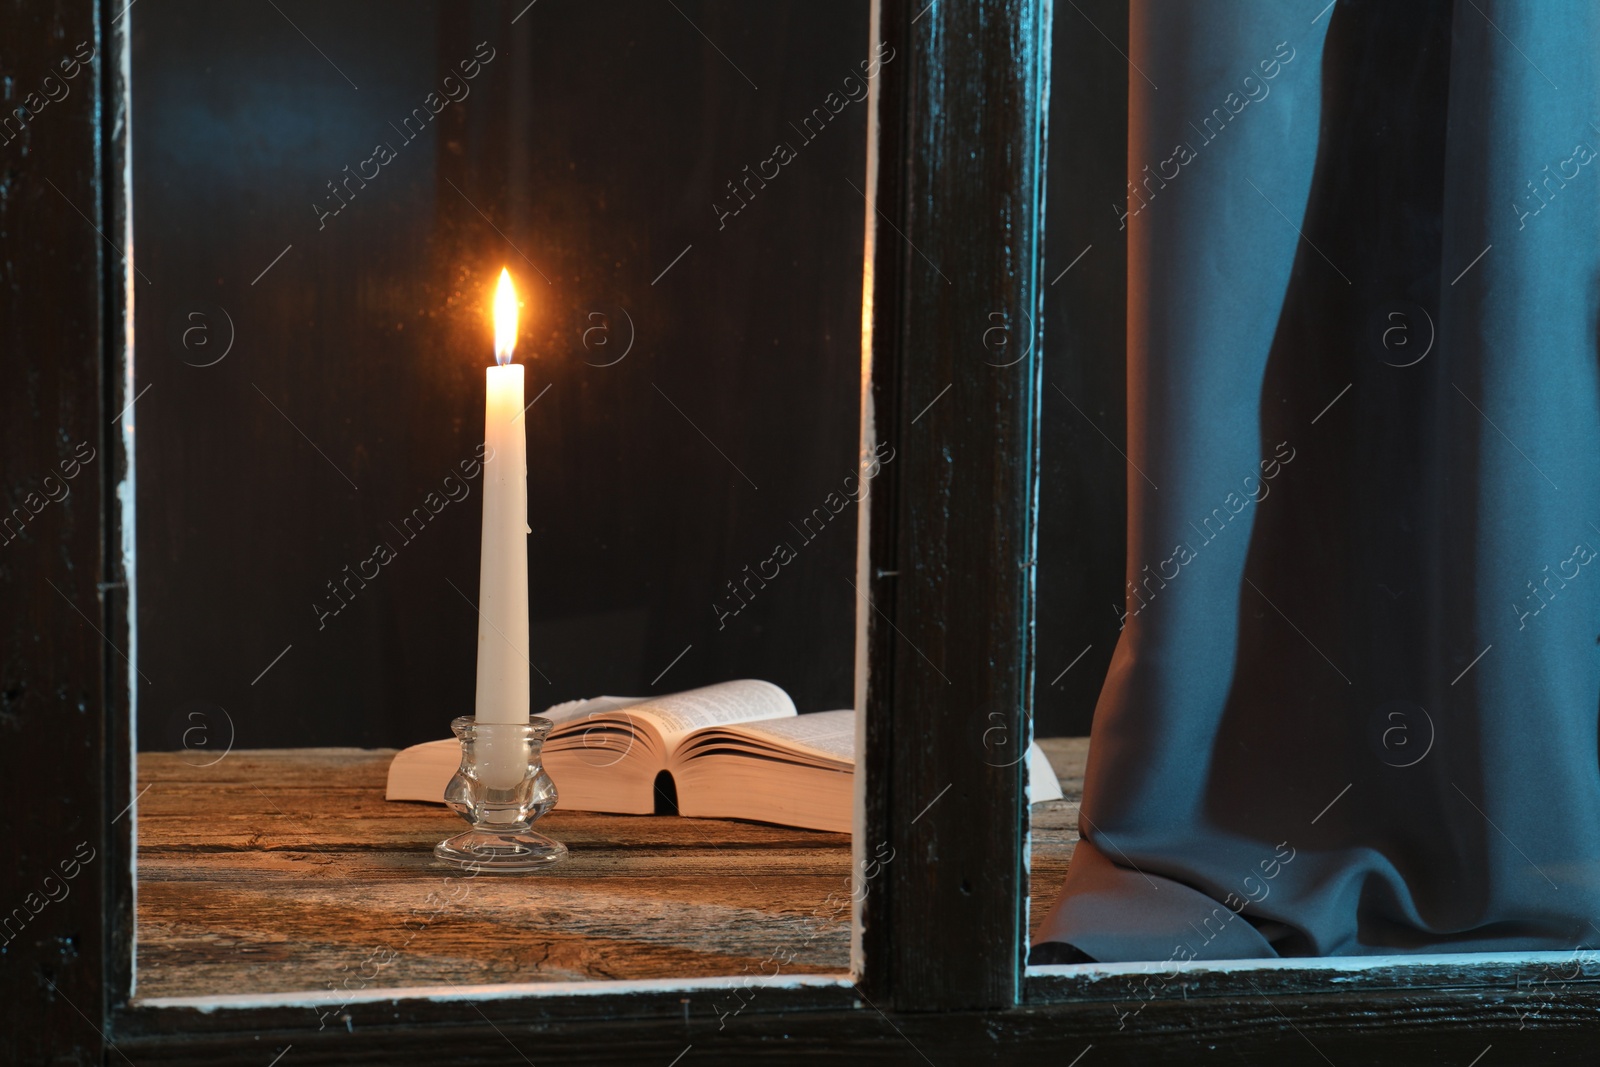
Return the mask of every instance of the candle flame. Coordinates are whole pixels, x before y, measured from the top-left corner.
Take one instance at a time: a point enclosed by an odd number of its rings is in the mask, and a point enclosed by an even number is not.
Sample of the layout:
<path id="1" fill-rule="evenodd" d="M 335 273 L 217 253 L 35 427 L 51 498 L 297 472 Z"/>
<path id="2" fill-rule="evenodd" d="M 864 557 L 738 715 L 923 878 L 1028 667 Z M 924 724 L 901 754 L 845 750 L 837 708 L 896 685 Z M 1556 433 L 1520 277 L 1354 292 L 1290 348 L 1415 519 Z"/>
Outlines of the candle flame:
<path id="1" fill-rule="evenodd" d="M 503 268 L 498 280 L 493 305 L 495 336 L 495 357 L 498 365 L 510 364 L 516 343 L 518 324 L 518 301 L 509 271 Z"/>

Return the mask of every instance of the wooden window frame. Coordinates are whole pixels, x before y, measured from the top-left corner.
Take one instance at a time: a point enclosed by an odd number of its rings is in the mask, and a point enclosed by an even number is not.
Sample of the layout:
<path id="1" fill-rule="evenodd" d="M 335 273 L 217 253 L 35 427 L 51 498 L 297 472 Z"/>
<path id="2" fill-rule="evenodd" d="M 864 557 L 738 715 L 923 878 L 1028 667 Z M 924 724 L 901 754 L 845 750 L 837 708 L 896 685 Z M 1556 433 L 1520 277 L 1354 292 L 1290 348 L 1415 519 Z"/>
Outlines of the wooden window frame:
<path id="1" fill-rule="evenodd" d="M 130 694 L 123 651 L 132 652 L 122 523 L 129 331 L 129 137 L 126 0 L 41 0 L 0 8 L 0 34 L 20 97 L 78 40 L 93 41 L 99 57 L 72 95 L 40 113 L 25 142 L 0 148 L 0 229 L 6 232 L 0 291 L 0 433 L 6 486 L 26 485 L 56 464 L 66 436 L 91 441 L 99 456 L 70 495 L 34 520 L 38 568 L 0 575 L 7 771 L 0 821 L 16 854 L 5 875 L 8 908 L 80 840 L 96 850 L 69 897 L 50 903 L 6 949 L 0 1003 L 9 1062 L 263 1065 L 291 1044 L 289 1067 L 353 1062 L 524 1063 L 501 1037 L 512 1036 L 540 1062 L 670 1063 L 692 1044 L 692 1064 L 796 1061 L 838 1055 L 876 1062 L 1068 1062 L 1093 1045 L 1083 1065 L 1177 1063 L 1214 1048 L 1251 1063 L 1466 1062 L 1492 1044 L 1497 1057 L 1588 1053 L 1600 1013 L 1600 981 L 1580 969 L 1551 986 L 1563 954 L 1189 968 L 1135 992 L 1154 966 L 1027 969 L 1026 763 L 994 767 L 963 741 L 975 721 L 1023 742 L 1030 732 L 1038 400 L 1042 363 L 1040 257 L 1051 0 L 874 0 L 874 33 L 903 55 L 881 77 L 866 276 L 864 434 L 897 450 L 874 483 L 865 535 L 872 608 L 862 610 L 867 734 L 864 821 L 856 848 L 884 840 L 896 853 L 865 885 L 853 983 L 824 981 L 767 988 L 731 1028 L 684 1014 L 683 990 L 715 987 L 710 980 L 549 995 L 516 988 L 470 1001 L 398 994 L 352 1004 L 353 1028 L 319 1029 L 297 996 L 261 997 L 255 1006 L 203 1010 L 131 1001 L 135 903 Z"/>

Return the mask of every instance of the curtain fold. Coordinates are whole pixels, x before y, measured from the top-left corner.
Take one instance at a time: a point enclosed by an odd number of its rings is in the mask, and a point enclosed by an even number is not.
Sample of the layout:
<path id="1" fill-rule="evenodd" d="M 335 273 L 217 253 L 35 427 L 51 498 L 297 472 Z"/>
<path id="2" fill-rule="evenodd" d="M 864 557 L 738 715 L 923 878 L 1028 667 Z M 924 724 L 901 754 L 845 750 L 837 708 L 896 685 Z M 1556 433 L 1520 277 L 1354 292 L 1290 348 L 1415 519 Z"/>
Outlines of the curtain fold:
<path id="1" fill-rule="evenodd" d="M 1596 330 L 1600 267 L 1600 6 L 1577 0 L 1343 1 L 1319 14 L 1319 3 L 1133 0 L 1130 29 L 1128 394 L 1129 520 L 1126 617 L 1094 721 L 1078 846 L 1060 896 L 1036 935 L 1035 962 L 1075 958 L 1060 945 L 1099 961 L 1572 948 L 1600 943 L 1600 572 L 1600 436 Z"/>

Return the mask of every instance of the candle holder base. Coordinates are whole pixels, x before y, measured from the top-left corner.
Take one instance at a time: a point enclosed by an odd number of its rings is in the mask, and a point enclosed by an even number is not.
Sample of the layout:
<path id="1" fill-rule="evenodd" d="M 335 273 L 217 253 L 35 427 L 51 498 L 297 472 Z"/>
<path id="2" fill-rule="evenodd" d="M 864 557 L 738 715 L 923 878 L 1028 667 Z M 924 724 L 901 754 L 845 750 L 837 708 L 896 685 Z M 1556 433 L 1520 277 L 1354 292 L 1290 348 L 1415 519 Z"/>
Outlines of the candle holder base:
<path id="1" fill-rule="evenodd" d="M 444 794 L 447 805 L 470 824 L 471 829 L 437 844 L 432 852 L 441 862 L 464 869 L 493 872 L 524 872 L 545 868 L 567 858 L 566 846 L 532 830 L 532 825 L 557 803 L 557 789 L 541 765 L 542 742 L 554 726 L 550 720 L 535 716 L 526 724 L 479 724 L 471 715 L 454 719 L 451 727 L 462 744 L 462 761 Z"/>
<path id="2" fill-rule="evenodd" d="M 518 872 L 534 870 L 559 862 L 568 856 L 566 846 L 532 830 L 516 833 L 490 832 L 474 829 L 461 833 L 434 846 L 434 856 L 445 863 L 464 869 L 495 872 Z"/>

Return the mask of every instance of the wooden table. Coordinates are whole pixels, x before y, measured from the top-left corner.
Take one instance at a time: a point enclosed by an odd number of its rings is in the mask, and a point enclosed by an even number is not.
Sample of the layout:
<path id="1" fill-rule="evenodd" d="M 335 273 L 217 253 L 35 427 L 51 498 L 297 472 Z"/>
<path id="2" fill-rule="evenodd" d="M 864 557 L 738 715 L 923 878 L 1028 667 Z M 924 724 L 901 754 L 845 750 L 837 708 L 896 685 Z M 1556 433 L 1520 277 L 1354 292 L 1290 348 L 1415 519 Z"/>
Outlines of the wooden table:
<path id="1" fill-rule="evenodd" d="M 569 860 L 534 876 L 469 876 L 433 862 L 431 846 L 465 825 L 442 806 L 385 802 L 382 791 L 392 750 L 299 749 L 235 751 L 208 768 L 199 752 L 139 754 L 139 813 L 137 995 L 141 997 L 368 989 L 404 986 L 771 974 L 779 957 L 785 973 L 836 973 L 849 969 L 850 836 L 727 820 L 553 812 L 540 825 L 571 848 Z M 1052 900 L 1076 839 L 1077 805 L 1087 747 L 1084 739 L 1043 740 L 1069 799 L 1034 807 L 1033 872 L 1041 893 L 1032 910 L 1036 924 Z"/>

